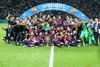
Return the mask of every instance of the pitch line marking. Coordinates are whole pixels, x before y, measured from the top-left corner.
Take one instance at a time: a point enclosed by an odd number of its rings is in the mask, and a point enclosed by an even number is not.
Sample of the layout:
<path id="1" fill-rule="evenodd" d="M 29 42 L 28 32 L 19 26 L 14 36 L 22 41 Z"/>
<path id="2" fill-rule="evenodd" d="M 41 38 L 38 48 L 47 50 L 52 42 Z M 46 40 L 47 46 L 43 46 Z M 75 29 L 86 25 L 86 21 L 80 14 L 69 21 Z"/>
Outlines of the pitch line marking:
<path id="1" fill-rule="evenodd" d="M 54 46 L 51 47 L 50 58 L 49 63 L 49 67 L 53 67 L 54 57 Z"/>

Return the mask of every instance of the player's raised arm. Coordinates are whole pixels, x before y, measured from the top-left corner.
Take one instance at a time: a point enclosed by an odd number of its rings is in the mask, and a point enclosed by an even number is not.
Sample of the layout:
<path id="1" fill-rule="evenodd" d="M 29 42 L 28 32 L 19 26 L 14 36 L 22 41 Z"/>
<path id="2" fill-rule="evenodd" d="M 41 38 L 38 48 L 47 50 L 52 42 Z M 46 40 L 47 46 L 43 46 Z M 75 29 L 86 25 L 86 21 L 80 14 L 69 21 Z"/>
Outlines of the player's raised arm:
<path id="1" fill-rule="evenodd" d="M 8 12 L 8 17 L 7 15 L 6 20 L 9 20 L 10 15 L 11 16 Z"/>
<path id="2" fill-rule="evenodd" d="M 1 27 L 3 30 L 7 30 L 5 28 Z"/>

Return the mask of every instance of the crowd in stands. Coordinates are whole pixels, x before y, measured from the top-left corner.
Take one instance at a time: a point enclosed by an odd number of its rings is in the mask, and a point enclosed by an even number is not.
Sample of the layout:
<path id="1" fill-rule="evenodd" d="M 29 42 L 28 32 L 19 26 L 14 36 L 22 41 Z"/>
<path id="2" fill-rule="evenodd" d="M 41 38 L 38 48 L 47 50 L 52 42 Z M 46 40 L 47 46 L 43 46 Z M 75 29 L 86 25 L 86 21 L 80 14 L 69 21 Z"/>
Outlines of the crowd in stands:
<path id="1" fill-rule="evenodd" d="M 76 18 L 74 18 L 67 16 L 64 18 L 60 15 L 55 15 L 57 16 L 53 15 L 52 16 L 49 14 L 45 14 L 39 13 L 37 16 L 37 14 L 31 17 L 24 19 L 20 19 L 17 17 L 12 16 L 14 15 L 8 14 L 9 15 L 5 18 L 8 20 L 8 27 L 6 28 L 1 28 L 6 31 L 6 35 L 3 40 L 7 43 L 12 43 L 16 45 L 23 45 L 24 47 L 28 46 L 26 47 L 35 47 L 36 45 L 40 47 L 41 46 L 52 46 L 54 45 L 59 47 L 66 46 L 68 47 L 73 46 L 80 47 L 80 45 L 83 45 L 85 47 L 87 45 L 99 46 L 98 45 L 98 39 L 100 39 L 100 20 L 97 18 L 95 18 L 95 20 L 91 18 L 89 20 L 85 20 Z"/>
<path id="2" fill-rule="evenodd" d="M 24 12 L 30 8 L 32 8 L 34 6 L 44 3 L 56 2 L 61 3 L 67 4 L 72 6 L 80 10 L 84 13 L 90 18 L 91 17 L 95 18 L 95 17 L 99 18 L 100 16 L 100 2 L 98 2 L 95 0 L 15 0 L 17 1 L 13 0 L 0 0 L 0 18 L 4 19 L 7 15 L 9 13 L 10 13 L 15 16 L 19 16 Z"/>

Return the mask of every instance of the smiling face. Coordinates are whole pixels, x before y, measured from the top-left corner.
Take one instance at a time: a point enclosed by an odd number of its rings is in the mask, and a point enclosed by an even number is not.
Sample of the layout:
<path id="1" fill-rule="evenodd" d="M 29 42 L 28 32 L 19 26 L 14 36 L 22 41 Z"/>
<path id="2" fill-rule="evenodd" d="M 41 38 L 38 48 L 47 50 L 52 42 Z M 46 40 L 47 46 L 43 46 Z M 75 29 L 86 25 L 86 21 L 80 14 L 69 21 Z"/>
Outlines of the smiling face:
<path id="1" fill-rule="evenodd" d="M 63 23 L 64 27 L 66 24 L 64 21 Z"/>
<path id="2" fill-rule="evenodd" d="M 14 17 L 12 17 L 11 20 L 12 22 L 14 19 Z"/>
<path id="3" fill-rule="evenodd" d="M 60 32 L 61 37 L 63 34 L 63 32 Z"/>
<path id="4" fill-rule="evenodd" d="M 84 20 L 81 20 L 81 23 L 84 24 Z"/>
<path id="5" fill-rule="evenodd" d="M 31 31 L 32 30 L 32 26 L 30 26 Z"/>
<path id="6" fill-rule="evenodd" d="M 43 19 L 47 18 L 46 17 L 46 15 L 43 15 Z"/>
<path id="7" fill-rule="evenodd" d="M 52 31 L 52 34 L 55 34 L 55 31 Z"/>
<path id="8" fill-rule="evenodd" d="M 70 33 L 67 33 L 68 36 L 70 36 Z"/>
<path id="9" fill-rule="evenodd" d="M 19 20 L 16 21 L 17 25 L 21 25 L 20 24 Z"/>
<path id="10" fill-rule="evenodd" d="M 52 18 L 49 18 L 49 21 L 52 22 Z"/>
<path id="11" fill-rule="evenodd" d="M 39 18 L 39 21 L 43 21 L 43 19 L 41 18 Z"/>
<path id="12" fill-rule="evenodd" d="M 58 32 L 60 29 L 60 27 L 57 27 Z"/>
<path id="13" fill-rule="evenodd" d="M 59 16 L 58 19 L 61 19 L 61 16 Z"/>
<path id="14" fill-rule="evenodd" d="M 48 32 L 45 32 L 45 35 L 48 35 Z"/>
<path id="15" fill-rule="evenodd" d="M 8 29 L 12 28 L 11 27 L 11 25 L 8 25 Z"/>
<path id="16" fill-rule="evenodd" d="M 69 16 L 66 16 L 66 20 L 69 20 Z"/>
<path id="17" fill-rule="evenodd" d="M 50 18 L 50 15 L 47 15 L 47 18 Z"/>
<path id="18" fill-rule="evenodd" d="M 39 35 L 42 36 L 42 32 L 40 32 Z"/>
<path id="19" fill-rule="evenodd" d="M 54 29 L 54 26 L 51 26 L 51 29 Z"/>
<path id="20" fill-rule="evenodd" d="M 98 19 L 96 17 L 95 22 L 98 23 Z"/>
<path id="21" fill-rule="evenodd" d="M 88 29 L 91 30 L 91 27 L 89 25 Z"/>
<path id="22" fill-rule="evenodd" d="M 93 19 L 90 19 L 90 22 L 93 22 Z"/>
<path id="23" fill-rule="evenodd" d="M 68 27 L 67 30 L 70 31 L 71 31 L 70 27 Z"/>
<path id="24" fill-rule="evenodd" d="M 57 17 L 53 16 L 53 20 L 56 20 L 56 18 Z"/>

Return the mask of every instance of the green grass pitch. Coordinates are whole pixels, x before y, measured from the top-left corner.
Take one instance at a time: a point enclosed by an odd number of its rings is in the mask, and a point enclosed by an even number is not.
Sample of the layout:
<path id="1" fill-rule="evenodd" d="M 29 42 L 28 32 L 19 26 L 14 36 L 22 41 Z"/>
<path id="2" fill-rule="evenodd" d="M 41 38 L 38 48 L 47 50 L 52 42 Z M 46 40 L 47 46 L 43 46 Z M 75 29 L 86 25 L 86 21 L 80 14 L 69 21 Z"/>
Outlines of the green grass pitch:
<path id="1" fill-rule="evenodd" d="M 2 40 L 5 35 L 5 31 L 0 28 L 0 67 L 49 67 L 50 52 L 51 48 L 52 47 L 48 47 L 46 46 L 42 47 L 28 48 L 29 47 L 24 48 L 21 46 L 16 46 L 12 44 L 4 44 L 6 43 Z M 53 65 L 54 63 L 53 67 L 100 67 L 100 46 L 96 47 L 98 46 L 91 46 L 81 47 L 83 46 L 79 47 L 71 47 L 69 48 L 65 47 L 59 48 L 55 46 L 54 49 L 54 61 Z M 0 23 L 0 27 L 2 27 L 6 28 L 7 26 L 7 24 L 2 23 L 1 25 Z"/>

